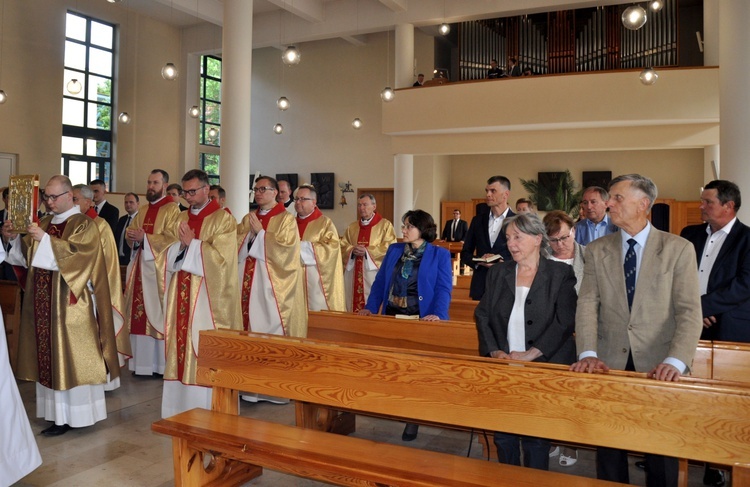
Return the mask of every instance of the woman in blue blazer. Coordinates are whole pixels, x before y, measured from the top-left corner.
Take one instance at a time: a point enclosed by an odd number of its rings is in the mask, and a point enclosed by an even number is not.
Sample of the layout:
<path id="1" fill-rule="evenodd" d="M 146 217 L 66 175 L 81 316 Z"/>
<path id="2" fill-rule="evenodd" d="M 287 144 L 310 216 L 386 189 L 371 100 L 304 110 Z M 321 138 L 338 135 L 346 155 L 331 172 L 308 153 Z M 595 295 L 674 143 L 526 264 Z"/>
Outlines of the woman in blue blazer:
<path id="1" fill-rule="evenodd" d="M 403 243 L 392 244 L 388 249 L 371 289 L 366 306 L 359 314 L 365 315 L 374 314 L 394 315 L 398 314 L 419 315 L 420 319 L 432 321 L 447 320 L 452 288 L 452 269 L 449 250 L 431 245 L 437 235 L 437 228 L 431 215 L 423 210 L 413 210 L 406 213 L 402 219 Z"/>
<path id="2" fill-rule="evenodd" d="M 411 210 L 402 217 L 403 242 L 390 245 L 372 286 L 365 308 L 358 312 L 361 316 L 380 313 L 386 315 L 418 315 L 420 319 L 430 321 L 447 320 L 452 288 L 452 269 L 449 250 L 431 245 L 437 235 L 437 228 L 431 215 L 423 210 Z M 411 441 L 417 438 L 418 424 L 407 423 L 402 434 L 402 441 Z"/>

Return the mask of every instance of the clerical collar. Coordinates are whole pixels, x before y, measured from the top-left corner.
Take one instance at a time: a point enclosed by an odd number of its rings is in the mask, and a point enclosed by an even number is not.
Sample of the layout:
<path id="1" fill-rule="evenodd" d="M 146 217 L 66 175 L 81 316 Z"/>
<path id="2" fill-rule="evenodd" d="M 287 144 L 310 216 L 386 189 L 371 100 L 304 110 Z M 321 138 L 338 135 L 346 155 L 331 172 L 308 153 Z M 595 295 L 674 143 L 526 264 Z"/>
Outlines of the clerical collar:
<path id="1" fill-rule="evenodd" d="M 149 202 L 149 204 L 153 205 L 157 204 L 167 196 L 165 195 L 152 202 Z"/>
<path id="2" fill-rule="evenodd" d="M 309 214 L 305 216 L 301 216 L 298 212 L 297 217 L 297 218 L 303 220 L 308 218 L 314 214 L 315 213 L 314 211 Z"/>
<path id="3" fill-rule="evenodd" d="M 190 210 L 191 214 L 196 215 L 197 215 L 212 201 L 211 199 L 207 199 L 207 200 L 204 205 L 203 205 L 199 208 L 195 208 L 191 206 Z"/>
<path id="4" fill-rule="evenodd" d="M 54 214 L 51 223 L 54 224 L 59 224 L 64 222 L 73 215 L 81 213 L 79 205 L 74 205 L 71 209 L 59 214 Z"/>
<path id="5" fill-rule="evenodd" d="M 373 213 L 372 217 L 371 217 L 368 219 L 361 219 L 361 224 L 366 226 L 369 225 L 373 218 L 374 218 L 375 214 Z"/>
<path id="6" fill-rule="evenodd" d="M 258 208 L 258 212 L 261 216 L 266 215 L 271 211 L 272 211 L 274 207 L 268 209 L 264 209 Z"/>

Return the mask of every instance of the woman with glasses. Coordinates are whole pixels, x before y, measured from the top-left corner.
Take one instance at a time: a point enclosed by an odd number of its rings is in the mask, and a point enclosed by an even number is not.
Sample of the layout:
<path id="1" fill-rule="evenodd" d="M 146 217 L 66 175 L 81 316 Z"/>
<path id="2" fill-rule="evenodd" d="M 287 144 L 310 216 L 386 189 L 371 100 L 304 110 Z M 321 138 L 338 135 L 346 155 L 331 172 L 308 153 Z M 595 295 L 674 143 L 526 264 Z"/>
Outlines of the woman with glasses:
<path id="1" fill-rule="evenodd" d="M 584 252 L 585 246 L 581 245 L 575 241 L 575 224 L 572 218 L 566 213 L 559 210 L 548 212 L 543 220 L 553 253 L 548 259 L 565 263 L 573 267 L 576 279 L 575 289 L 577 294 L 582 281 L 584 270 Z M 564 467 L 570 467 L 578 462 L 578 450 L 573 448 L 557 446 L 550 451 L 550 458 L 559 455 L 558 464 Z"/>
<path id="2" fill-rule="evenodd" d="M 431 215 L 423 210 L 413 210 L 406 212 L 402 218 L 403 242 L 390 245 L 373 283 L 365 308 L 358 312 L 361 316 L 373 314 L 418 316 L 423 320 L 430 321 L 447 320 L 452 288 L 452 267 L 448 250 L 431 244 L 437 237 L 437 228 Z M 408 423 L 403 431 L 402 441 L 410 441 L 416 439 L 419 425 Z"/>
<path id="3" fill-rule="evenodd" d="M 544 225 L 536 214 L 523 213 L 504 220 L 503 229 L 513 261 L 507 261 L 494 265 L 488 272 L 485 292 L 476 309 L 475 316 L 481 355 L 501 359 L 569 364 L 575 362 L 575 343 L 573 337 L 576 307 L 575 276 L 570 266 L 546 259 L 550 249 Z M 550 443 L 547 439 L 496 432 L 494 438 L 500 463 L 520 465 L 522 447 L 525 467 L 548 470 Z"/>

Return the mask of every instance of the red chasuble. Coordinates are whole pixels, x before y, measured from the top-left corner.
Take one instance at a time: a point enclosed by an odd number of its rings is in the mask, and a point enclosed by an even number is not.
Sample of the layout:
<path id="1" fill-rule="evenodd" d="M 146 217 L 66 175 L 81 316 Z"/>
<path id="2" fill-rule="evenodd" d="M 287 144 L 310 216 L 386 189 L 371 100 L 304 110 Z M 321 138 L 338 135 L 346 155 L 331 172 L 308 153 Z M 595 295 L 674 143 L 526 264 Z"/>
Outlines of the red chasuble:
<path id="1" fill-rule="evenodd" d="M 364 273 L 364 256 L 356 256 L 354 267 L 353 292 L 353 305 L 352 307 L 354 314 L 365 308 Z M 376 212 L 368 225 L 364 225 L 360 219 L 359 224 L 359 231 L 357 240 L 357 244 L 365 247 L 369 246 L 371 231 L 372 227 L 381 221 L 382 217 Z"/>
<path id="2" fill-rule="evenodd" d="M 92 206 L 86 211 L 85 215 L 90 217 L 90 218 L 94 219 L 98 217 L 98 215 L 95 209 L 96 208 Z"/>
<path id="3" fill-rule="evenodd" d="M 245 331 L 249 331 L 249 303 L 256 260 L 248 255 L 245 264 L 241 288 L 241 299 L 243 323 L 243 327 Z M 256 215 L 260 221 L 264 230 L 267 230 L 268 224 L 272 217 L 281 214 L 286 210 L 282 203 L 277 203 L 269 212 L 264 215 L 260 215 L 260 210 L 256 210 Z"/>
<path id="4" fill-rule="evenodd" d="M 147 318 L 143 296 L 142 280 L 141 279 L 140 259 L 136 259 L 133 270 L 138 278 L 135 279 L 133 289 L 133 296 L 130 333 L 137 335 L 146 335 Z M 148 234 L 153 234 L 155 222 L 160 208 L 169 203 L 174 201 L 171 196 L 167 195 L 158 202 L 149 205 L 144 218 L 143 227 L 144 232 Z"/>

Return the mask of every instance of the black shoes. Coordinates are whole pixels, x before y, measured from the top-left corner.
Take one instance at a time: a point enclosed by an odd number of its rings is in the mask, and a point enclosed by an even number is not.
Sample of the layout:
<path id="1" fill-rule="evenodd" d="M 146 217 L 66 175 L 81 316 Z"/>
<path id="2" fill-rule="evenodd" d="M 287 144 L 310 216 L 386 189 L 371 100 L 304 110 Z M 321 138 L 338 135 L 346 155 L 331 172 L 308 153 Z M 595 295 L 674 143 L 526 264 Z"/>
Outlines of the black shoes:
<path id="1" fill-rule="evenodd" d="M 45 436 L 51 437 L 63 435 L 71 429 L 70 425 L 65 424 L 61 425 L 57 425 L 53 424 L 53 425 L 43 430 L 42 430 L 41 434 Z"/>
<path id="2" fill-rule="evenodd" d="M 721 487 L 725 485 L 726 481 L 725 474 L 723 470 L 711 468 L 706 464 L 703 480 L 704 485 L 717 487 Z"/>
<path id="3" fill-rule="evenodd" d="M 408 442 L 417 439 L 419 424 L 407 423 L 402 434 L 402 441 Z"/>

